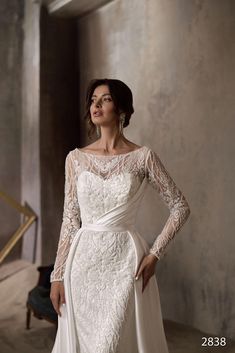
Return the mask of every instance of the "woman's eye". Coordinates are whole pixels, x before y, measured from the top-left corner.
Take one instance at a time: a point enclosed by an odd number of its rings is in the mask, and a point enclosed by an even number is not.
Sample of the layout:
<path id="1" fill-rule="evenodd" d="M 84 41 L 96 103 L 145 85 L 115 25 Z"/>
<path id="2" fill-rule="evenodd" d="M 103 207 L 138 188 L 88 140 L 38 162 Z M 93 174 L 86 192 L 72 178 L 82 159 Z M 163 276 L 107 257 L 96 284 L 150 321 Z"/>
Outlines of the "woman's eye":
<path id="1" fill-rule="evenodd" d="M 108 101 L 112 101 L 112 99 L 110 98 L 103 98 L 102 102 L 103 101 L 106 101 L 104 102 Z M 90 103 L 91 101 L 91 104 L 95 103 L 95 99 L 91 99 Z"/>

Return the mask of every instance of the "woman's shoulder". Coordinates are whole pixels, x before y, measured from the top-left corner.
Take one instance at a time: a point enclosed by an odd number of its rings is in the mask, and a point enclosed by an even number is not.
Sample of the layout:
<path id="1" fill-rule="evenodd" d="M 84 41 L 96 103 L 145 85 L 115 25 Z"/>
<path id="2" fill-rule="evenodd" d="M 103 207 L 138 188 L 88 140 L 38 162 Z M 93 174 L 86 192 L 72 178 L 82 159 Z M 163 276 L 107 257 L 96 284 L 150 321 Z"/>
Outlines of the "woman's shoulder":
<path id="1" fill-rule="evenodd" d="M 95 143 L 90 143 L 92 144 L 86 145 L 87 146 L 77 148 L 77 150 L 80 150 L 84 152 L 91 152 L 96 150 L 97 148 Z"/>

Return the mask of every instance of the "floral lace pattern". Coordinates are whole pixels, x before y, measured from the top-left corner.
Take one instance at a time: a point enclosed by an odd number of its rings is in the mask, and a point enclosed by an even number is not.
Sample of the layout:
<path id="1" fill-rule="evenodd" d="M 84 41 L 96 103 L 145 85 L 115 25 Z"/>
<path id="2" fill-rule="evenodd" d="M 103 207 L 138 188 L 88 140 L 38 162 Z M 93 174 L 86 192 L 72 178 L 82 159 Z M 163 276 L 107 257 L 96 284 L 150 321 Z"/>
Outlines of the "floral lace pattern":
<path id="1" fill-rule="evenodd" d="M 99 232 L 99 236 L 92 231 L 85 230 L 80 240 L 75 253 L 71 270 L 71 285 L 73 308 L 76 319 L 75 321 L 81 353 L 116 353 L 122 329 L 126 322 L 128 313 L 127 309 L 130 301 L 134 294 L 133 286 L 134 282 L 135 258 L 135 251 L 133 247 L 132 240 L 127 232 Z"/>
<path id="2" fill-rule="evenodd" d="M 172 240 L 176 233 L 185 222 L 190 212 L 189 206 L 184 196 L 166 170 L 157 154 L 146 146 L 144 146 L 136 150 L 128 153 L 113 156 L 95 155 L 84 152 L 76 148 L 67 155 L 65 165 L 65 193 L 63 219 L 61 229 L 54 270 L 51 275 L 51 282 L 63 280 L 66 261 L 72 241 L 77 231 L 80 227 L 80 221 L 87 223 L 91 223 L 95 222 L 97 218 L 112 208 L 117 206 L 129 200 L 136 192 L 144 177 L 146 177 L 150 185 L 158 192 L 170 211 L 170 215 L 161 233 L 156 239 L 150 249 L 150 253 L 154 254 L 157 258 L 161 258 L 165 253 L 168 243 Z"/>
<path id="3" fill-rule="evenodd" d="M 78 186 L 77 191 L 80 207 L 82 220 L 84 224 L 89 223 L 95 223 L 96 220 L 104 214 L 111 210 L 112 208 L 127 202 L 136 192 L 140 185 L 142 180 L 135 175 L 125 172 L 102 179 L 104 178 L 88 171 L 84 171 L 78 178 Z"/>
<path id="4" fill-rule="evenodd" d="M 157 190 L 160 196 L 170 211 L 170 214 L 161 233 L 158 236 L 154 242 L 150 250 L 150 253 L 155 255 L 159 259 L 164 255 L 168 244 L 173 239 L 175 235 L 183 225 L 186 221 L 190 213 L 190 209 L 187 201 L 185 197 L 177 186 L 172 178 L 169 174 L 156 152 L 149 150 L 146 162 L 147 176 L 150 184 L 153 188 Z"/>
<path id="5" fill-rule="evenodd" d="M 80 208 L 78 202 L 76 188 L 76 183 L 75 178 L 74 167 L 71 153 L 69 153 L 66 158 L 65 165 L 65 176 L 64 199 L 64 204 L 63 217 L 59 240 L 54 268 L 51 274 L 50 281 L 62 281 L 65 269 L 66 261 L 69 251 L 72 242 L 77 230 L 80 228 Z"/>

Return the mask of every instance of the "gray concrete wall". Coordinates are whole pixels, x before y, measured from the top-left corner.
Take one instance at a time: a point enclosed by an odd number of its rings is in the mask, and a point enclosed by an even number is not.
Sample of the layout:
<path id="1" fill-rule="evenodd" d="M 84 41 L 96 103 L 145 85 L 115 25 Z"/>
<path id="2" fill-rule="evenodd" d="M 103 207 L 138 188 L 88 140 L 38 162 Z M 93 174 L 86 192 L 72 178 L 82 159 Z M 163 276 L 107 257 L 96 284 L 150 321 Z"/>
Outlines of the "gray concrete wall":
<path id="1" fill-rule="evenodd" d="M 59 18 L 49 16 L 45 8 L 42 8 L 40 19 L 40 169 L 41 191 L 41 217 L 42 257 L 42 264 L 54 263 L 62 220 L 62 216 L 64 196 L 64 188 L 65 158 L 68 152 L 78 146 L 79 142 L 78 85 L 79 80 L 78 76 L 77 53 L 77 35 L 76 20 Z"/>
<path id="2" fill-rule="evenodd" d="M 77 39 L 77 29 L 75 20 L 49 17 L 45 9 L 41 7 L 40 1 L 15 2 L 15 7 L 1 4 L 3 23 L 0 28 L 2 36 L 4 59 L 1 57 L 3 68 L 1 85 L 5 92 L 1 95 L 2 103 L 0 107 L 2 113 L 1 126 L 3 138 L 0 142 L 2 146 L 2 153 L 0 162 L 2 187 L 22 202 L 28 204 L 38 216 L 37 220 L 24 235 L 22 248 L 17 248 L 8 256 L 9 261 L 17 250 L 16 257 L 44 265 L 54 262 L 62 219 L 64 188 L 64 166 L 66 154 L 78 145 L 79 137 L 78 90 Z M 20 216 L 5 206 L 0 216 L 2 221 L 2 231 L 0 245 L 13 232 L 20 222 Z M 4 37 L 4 27 L 8 36 Z"/>
<path id="3" fill-rule="evenodd" d="M 81 76 L 80 89 L 83 103 L 87 84 L 90 79 L 97 77 L 119 78 L 128 84 L 133 91 L 135 112 L 125 133 L 129 139 L 141 145 L 147 145 L 158 153 L 169 172 L 188 200 L 191 208 L 190 218 L 169 246 L 166 257 L 157 265 L 157 275 L 164 317 L 194 326 L 206 332 L 234 338 L 235 310 L 233 303 L 235 295 L 234 274 L 235 267 L 234 256 L 235 244 L 234 231 L 233 202 L 235 194 L 233 179 L 235 172 L 233 157 L 235 148 L 233 137 L 234 133 L 235 47 L 234 43 L 235 31 L 235 2 L 231 0 L 202 0 L 198 1 L 178 0 L 173 1 L 167 0 L 131 1 L 117 0 L 85 17 L 78 20 L 78 27 L 80 50 L 79 64 Z M 140 212 L 139 228 L 150 244 L 161 230 L 168 215 L 168 210 L 164 207 L 157 194 L 152 194 L 149 189 Z M 84 129 L 82 145 L 90 144 Z M 81 113 L 85 112 L 81 103 Z"/>
<path id="4" fill-rule="evenodd" d="M 33 226 L 25 233 L 23 241 L 22 258 L 31 261 L 41 262 L 41 199 L 40 190 L 41 186 L 40 175 L 40 142 L 39 138 L 40 118 L 39 109 L 40 93 L 39 89 L 40 59 L 40 28 L 39 24 L 40 16 L 40 6 L 39 2 L 25 0 L 24 29 L 23 61 L 22 76 L 22 141 L 21 145 L 22 159 L 22 171 L 21 175 L 22 187 L 22 203 L 27 202 L 36 213 L 38 217 L 38 222 L 33 224 Z"/>
<path id="5" fill-rule="evenodd" d="M 10 3 L 6 0 L 0 1 L 0 152 L 0 189 L 8 194 L 19 202 L 21 201 L 21 152 L 20 148 L 21 138 L 21 75 L 23 36 L 22 26 L 24 2 L 19 0 L 12 0 Z M 0 199 L 0 222 L 1 226 L 0 237 L 0 248 L 3 247 L 20 224 L 20 214 L 14 209 Z M 20 257 L 21 244 L 19 243 L 5 260 L 7 262 Z"/>

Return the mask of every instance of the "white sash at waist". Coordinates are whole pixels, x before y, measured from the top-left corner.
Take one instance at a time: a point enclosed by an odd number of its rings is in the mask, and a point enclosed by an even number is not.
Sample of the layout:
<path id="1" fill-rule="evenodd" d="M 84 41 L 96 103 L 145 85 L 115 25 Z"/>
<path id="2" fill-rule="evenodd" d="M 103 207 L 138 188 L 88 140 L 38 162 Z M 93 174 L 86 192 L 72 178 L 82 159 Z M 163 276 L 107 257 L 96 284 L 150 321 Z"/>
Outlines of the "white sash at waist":
<path id="1" fill-rule="evenodd" d="M 123 224 L 111 225 L 92 223 L 88 223 L 82 225 L 81 229 L 87 230 L 100 231 L 105 231 L 118 232 L 133 231 L 135 230 L 135 226 L 132 224 Z"/>

